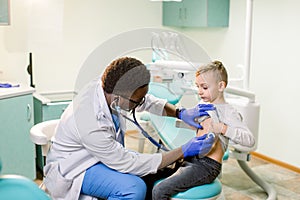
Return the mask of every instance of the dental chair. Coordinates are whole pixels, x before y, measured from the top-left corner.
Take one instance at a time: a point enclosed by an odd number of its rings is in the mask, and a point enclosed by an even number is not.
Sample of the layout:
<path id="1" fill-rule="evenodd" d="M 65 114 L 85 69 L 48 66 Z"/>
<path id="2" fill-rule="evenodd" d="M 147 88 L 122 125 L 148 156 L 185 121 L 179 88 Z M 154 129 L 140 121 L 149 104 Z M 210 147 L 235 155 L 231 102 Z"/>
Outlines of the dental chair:
<path id="1" fill-rule="evenodd" d="M 154 115 L 149 113 L 142 113 L 140 116 L 140 120 L 143 121 L 144 128 L 149 131 L 149 125 L 152 126 L 157 133 L 159 137 L 161 142 L 169 149 L 173 149 L 178 147 L 187 142 L 193 137 L 195 136 L 195 131 L 189 129 L 176 127 L 177 119 L 172 117 L 167 117 Z M 216 199 L 221 196 L 222 189 L 222 185 L 218 177 L 216 180 L 209 184 L 194 187 L 184 192 L 181 192 L 173 196 L 172 199 L 181 200 L 212 200 Z M 175 105 L 181 100 L 183 93 L 177 93 L 173 90 L 169 89 L 166 84 L 154 82 L 150 82 L 149 87 L 148 93 L 160 98 L 165 99 L 171 104 Z M 223 159 L 228 159 L 228 152 L 224 155 Z"/>
<path id="2" fill-rule="evenodd" d="M 54 119 L 56 120 L 51 120 L 42 122 L 35 125 L 30 129 L 30 138 L 33 143 L 41 146 L 43 158 L 45 164 L 45 161 L 46 157 L 51 145 L 51 138 L 54 136 L 56 127 L 59 121 L 59 119 Z M 92 200 L 96 199 L 96 198 L 89 196 L 81 194 L 80 195 L 79 200 L 83 200 L 87 199 Z M 44 186 L 43 181 L 42 183 L 39 187 L 44 190 L 46 190 L 46 188 Z M 1 198 L 1 194 L 0 196 Z"/>
<path id="3" fill-rule="evenodd" d="M 245 147 L 231 142 L 229 144 L 229 148 L 223 157 L 223 161 L 227 160 L 230 157 L 236 159 L 239 165 L 246 174 L 267 193 L 268 199 L 272 200 L 276 199 L 277 193 L 273 187 L 255 174 L 248 165 L 247 162 L 251 160 L 251 152 L 256 150 L 257 147 L 258 133 L 259 105 L 255 101 L 255 96 L 253 93 L 239 89 L 227 87 L 226 93 L 246 97 L 247 101 L 244 98 L 243 101 L 239 98 L 227 99 L 227 101 L 233 105 L 240 113 L 244 121 L 253 133 L 256 140 L 256 145 L 252 148 Z M 146 116 L 142 116 L 141 119 L 150 122 L 153 128 L 154 128 L 163 144 L 170 149 L 176 148 L 189 141 L 193 137 L 195 136 L 195 131 L 186 128 L 182 128 L 182 121 L 175 118 L 163 116 L 158 116 L 153 114 L 149 114 Z M 218 178 L 213 183 L 194 187 L 184 192 L 181 192 L 173 196 L 172 199 L 182 199 L 189 200 L 196 199 L 200 200 L 205 199 L 211 199 L 224 198 L 221 194 L 222 190 L 222 186 Z M 170 92 L 165 92 L 162 94 L 166 95 L 165 99 L 173 99 L 175 95 Z M 150 93 L 157 97 L 158 88 L 154 90 L 149 90 Z M 156 88 L 161 85 L 155 84 Z"/>
<path id="4" fill-rule="evenodd" d="M 182 94 L 178 94 L 169 89 L 167 85 L 162 83 L 154 82 L 150 82 L 149 84 L 149 88 L 148 93 L 153 95 L 159 98 L 165 99 L 170 103 L 174 105 L 178 103 L 180 100 L 182 96 Z"/>
<path id="5" fill-rule="evenodd" d="M 163 144 L 169 149 L 174 149 L 189 141 L 193 137 L 195 137 L 195 131 L 190 129 L 176 127 L 176 123 L 178 119 L 171 117 L 158 116 L 151 113 L 149 117 L 151 122 L 151 123 L 159 136 Z M 184 192 L 181 192 L 173 196 L 172 199 L 181 200 L 212 200 L 216 199 L 221 196 L 222 189 L 222 185 L 219 179 L 217 177 L 212 183 L 194 187 Z M 224 155 L 223 159 L 228 159 L 228 154 Z"/>
<path id="6" fill-rule="evenodd" d="M 31 180 L 23 176 L 17 175 L 0 175 L 0 200 L 25 199 L 46 200 L 50 200 L 50 197 L 43 191 Z M 0 159 L 0 173 L 2 164 Z"/>
<path id="7" fill-rule="evenodd" d="M 45 164 L 45 159 L 49 150 L 51 143 L 51 139 L 55 132 L 55 130 L 59 120 L 58 119 L 56 120 L 51 120 L 42 122 L 35 125 L 30 129 L 30 138 L 33 143 L 37 145 L 40 145 L 41 147 L 43 159 L 43 164 Z"/>

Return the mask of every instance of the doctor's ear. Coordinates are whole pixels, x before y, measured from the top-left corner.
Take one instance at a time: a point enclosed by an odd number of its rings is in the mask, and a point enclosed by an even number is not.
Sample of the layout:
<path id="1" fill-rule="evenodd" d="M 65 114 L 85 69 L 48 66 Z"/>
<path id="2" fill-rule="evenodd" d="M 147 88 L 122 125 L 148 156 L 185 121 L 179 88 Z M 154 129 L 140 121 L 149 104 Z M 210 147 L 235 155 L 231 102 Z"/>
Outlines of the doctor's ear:
<path id="1" fill-rule="evenodd" d="M 115 96 L 114 97 L 113 96 L 114 100 L 119 100 L 120 96 L 113 95 Z"/>
<path id="2" fill-rule="evenodd" d="M 113 101 L 118 102 L 120 97 L 120 96 L 113 94 L 112 93 L 110 98 L 112 102 Z"/>
<path id="3" fill-rule="evenodd" d="M 114 101 L 119 102 L 120 98 L 120 96 L 115 96 L 113 97 Z"/>
<path id="4" fill-rule="evenodd" d="M 220 92 L 224 92 L 224 91 L 226 87 L 226 85 L 225 81 L 220 81 L 218 84 L 218 89 Z"/>

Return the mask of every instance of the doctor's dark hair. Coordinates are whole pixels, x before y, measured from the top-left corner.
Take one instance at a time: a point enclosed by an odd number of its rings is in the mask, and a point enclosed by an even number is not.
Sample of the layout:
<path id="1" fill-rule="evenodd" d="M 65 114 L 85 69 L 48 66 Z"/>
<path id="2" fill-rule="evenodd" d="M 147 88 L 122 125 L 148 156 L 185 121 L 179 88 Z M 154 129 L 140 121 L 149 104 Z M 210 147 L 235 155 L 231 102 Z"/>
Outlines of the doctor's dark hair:
<path id="1" fill-rule="evenodd" d="M 150 73 L 142 62 L 134 58 L 128 57 L 123 57 L 115 60 L 109 65 L 106 68 L 103 74 L 102 78 L 102 82 L 103 90 L 109 94 L 126 95 L 130 95 L 138 89 L 144 87 L 149 84 L 150 80 Z"/>
<path id="2" fill-rule="evenodd" d="M 225 83 L 227 87 L 228 79 L 228 75 L 226 69 L 223 64 L 222 62 L 218 61 L 214 61 L 212 62 L 207 64 L 199 67 L 196 72 L 196 77 L 203 73 L 211 71 L 215 73 L 216 79 L 218 82 L 222 81 L 226 82 Z"/>

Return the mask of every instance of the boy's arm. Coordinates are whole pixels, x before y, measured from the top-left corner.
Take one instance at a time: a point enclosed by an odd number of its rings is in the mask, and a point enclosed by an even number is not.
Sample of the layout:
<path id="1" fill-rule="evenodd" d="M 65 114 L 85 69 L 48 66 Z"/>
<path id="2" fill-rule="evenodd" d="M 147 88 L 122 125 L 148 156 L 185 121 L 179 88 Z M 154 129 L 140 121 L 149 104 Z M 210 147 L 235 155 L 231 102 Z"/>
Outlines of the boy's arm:
<path id="1" fill-rule="evenodd" d="M 248 147 L 253 147 L 255 144 L 255 139 L 252 133 L 249 129 L 246 124 L 242 122 L 240 116 L 237 111 L 233 108 L 230 108 L 225 110 L 222 114 L 220 119 L 221 123 L 214 123 L 212 124 L 212 128 L 215 133 L 220 133 L 231 140 L 232 141 L 237 144 Z"/>

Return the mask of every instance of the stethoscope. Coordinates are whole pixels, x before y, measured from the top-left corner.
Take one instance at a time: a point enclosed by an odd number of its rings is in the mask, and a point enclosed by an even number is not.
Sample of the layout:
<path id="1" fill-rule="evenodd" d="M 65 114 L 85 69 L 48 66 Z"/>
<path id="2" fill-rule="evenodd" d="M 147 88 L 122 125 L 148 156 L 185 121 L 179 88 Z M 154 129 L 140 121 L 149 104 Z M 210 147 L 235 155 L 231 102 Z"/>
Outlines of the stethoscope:
<path id="1" fill-rule="evenodd" d="M 158 142 L 149 135 L 142 127 L 138 122 L 136 119 L 135 112 L 135 108 L 133 109 L 132 110 L 133 119 L 132 119 L 125 115 L 127 114 L 122 113 L 122 110 L 120 106 L 119 105 L 119 98 L 115 98 L 110 105 L 110 107 L 113 111 L 117 112 L 119 118 L 120 120 L 120 116 L 121 116 L 133 123 L 141 132 L 145 138 L 146 138 L 160 150 L 161 149 L 165 151 L 169 151 L 164 145 Z M 123 126 L 125 125 L 121 123 L 121 119 L 120 121 L 120 129 L 122 125 Z"/>

